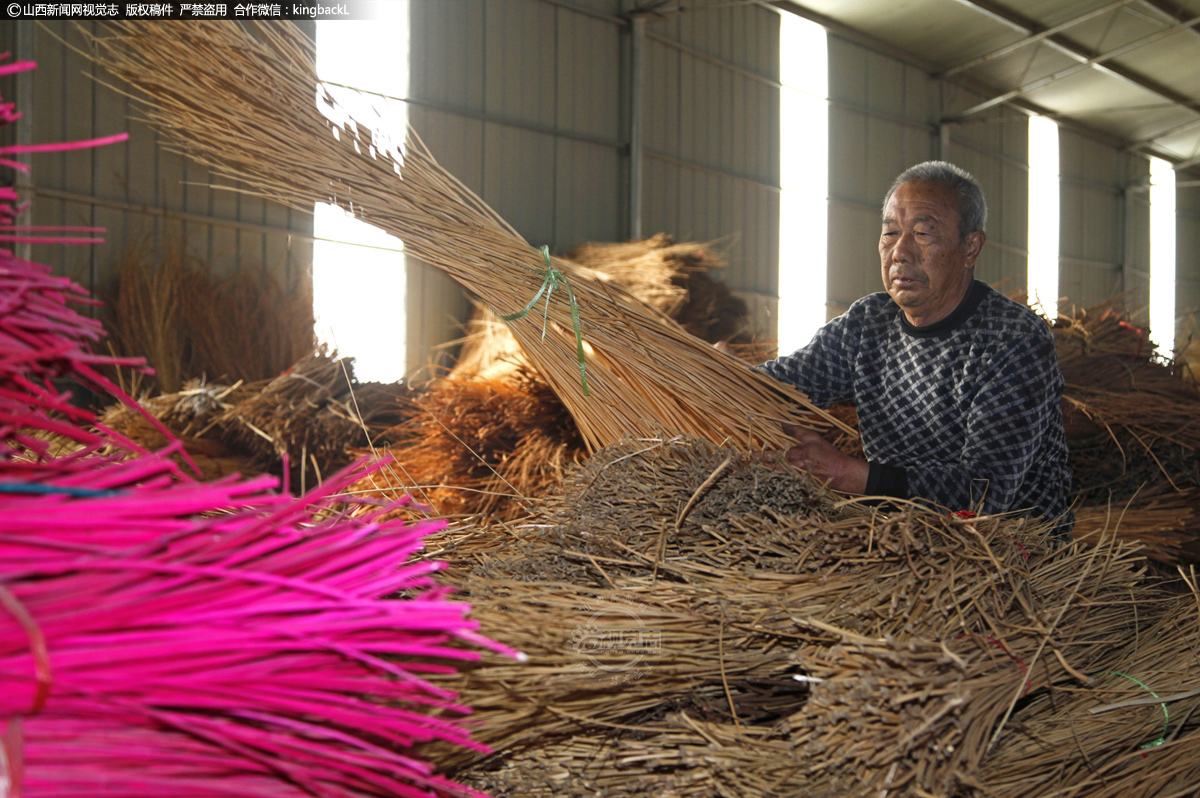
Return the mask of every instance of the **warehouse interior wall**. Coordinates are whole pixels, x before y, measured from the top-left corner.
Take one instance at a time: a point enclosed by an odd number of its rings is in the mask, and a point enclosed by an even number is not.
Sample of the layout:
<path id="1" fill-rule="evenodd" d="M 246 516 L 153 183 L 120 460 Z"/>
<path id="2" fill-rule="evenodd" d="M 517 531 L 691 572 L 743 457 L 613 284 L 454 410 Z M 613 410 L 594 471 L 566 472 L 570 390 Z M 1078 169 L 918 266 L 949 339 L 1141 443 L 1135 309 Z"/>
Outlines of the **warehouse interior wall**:
<path id="1" fill-rule="evenodd" d="M 545 245 L 561 253 L 582 242 L 619 240 L 625 235 L 622 167 L 626 140 L 622 80 L 625 70 L 620 3 L 615 0 L 590 0 L 561 5 L 543 0 L 444 0 L 412 3 L 409 121 L 442 165 L 506 219 L 534 247 Z M 463 335 L 462 325 L 471 312 L 464 291 L 442 274 L 410 258 L 408 272 L 408 369 L 423 367 L 440 346 Z"/>
<path id="2" fill-rule="evenodd" d="M 829 36 L 829 196 L 827 306 L 828 319 L 843 313 L 857 298 L 882 290 L 878 250 L 881 203 L 894 178 L 905 168 L 936 156 L 937 83 L 918 69 L 837 35 Z"/>
<path id="3" fill-rule="evenodd" d="M 1063 312 L 1085 310 L 1128 291 L 1125 304 L 1130 312 L 1143 317 L 1147 311 L 1149 295 L 1149 198 L 1147 192 L 1128 192 L 1128 186 L 1148 178 L 1149 161 L 1145 158 L 1125 152 L 1084 132 L 1065 128 L 1060 131 L 1060 190 L 1061 194 L 1059 295 L 1067 300 Z"/>
<path id="4" fill-rule="evenodd" d="M 283 286 L 292 286 L 311 278 L 311 216 L 243 193 L 211 187 L 230 184 L 189 159 L 164 149 L 152 129 L 136 120 L 136 107 L 121 91 L 124 87 L 98 70 L 73 48 L 86 47 L 80 29 L 96 32 L 94 23 L 8 23 L 0 29 L 4 49 L 16 60 L 35 60 L 39 66 L 23 79 L 21 74 L 4 77 L 0 94 L 25 113 L 14 133 L 33 143 L 73 141 L 129 132 L 129 141 L 97 148 L 26 155 L 32 173 L 17 178 L 24 197 L 32 202 L 28 224 L 106 228 L 105 243 L 93 246 L 33 244 L 28 255 L 104 299 L 115 291 L 117 271 L 131 249 L 142 245 L 179 247 L 193 265 L 208 265 L 217 276 L 227 276 L 239 268 L 270 270 Z"/>
<path id="5" fill-rule="evenodd" d="M 746 301 L 761 333 L 774 337 L 774 316 L 778 299 L 780 159 L 779 13 L 756 5 L 721 4 L 709 8 L 699 4 L 684 12 L 646 22 L 645 116 L 642 231 L 646 235 L 664 231 L 681 241 L 711 242 L 728 257 L 732 267 L 717 276 Z"/>

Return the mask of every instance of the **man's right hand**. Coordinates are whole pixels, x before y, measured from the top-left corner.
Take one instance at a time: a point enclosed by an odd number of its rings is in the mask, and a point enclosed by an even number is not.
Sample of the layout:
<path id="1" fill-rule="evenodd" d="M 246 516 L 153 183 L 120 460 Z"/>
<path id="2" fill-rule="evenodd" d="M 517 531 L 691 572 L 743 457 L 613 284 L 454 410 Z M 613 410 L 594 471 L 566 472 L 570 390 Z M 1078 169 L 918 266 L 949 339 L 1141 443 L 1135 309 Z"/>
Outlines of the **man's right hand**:
<path id="1" fill-rule="evenodd" d="M 869 464 L 865 461 L 844 454 L 817 433 L 804 427 L 785 424 L 782 431 L 798 440 L 798 444 L 785 451 L 785 460 L 795 468 L 807 471 L 817 480 L 828 484 L 833 490 L 854 494 L 865 494 L 869 472 Z"/>

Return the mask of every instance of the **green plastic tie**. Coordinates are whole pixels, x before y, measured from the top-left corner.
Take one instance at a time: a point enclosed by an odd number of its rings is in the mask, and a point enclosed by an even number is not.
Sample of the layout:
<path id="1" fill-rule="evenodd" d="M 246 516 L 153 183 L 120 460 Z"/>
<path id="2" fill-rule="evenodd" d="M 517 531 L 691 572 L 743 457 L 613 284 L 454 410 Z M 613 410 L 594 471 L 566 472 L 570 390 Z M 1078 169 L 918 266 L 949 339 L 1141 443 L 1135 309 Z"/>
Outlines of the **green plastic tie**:
<path id="1" fill-rule="evenodd" d="M 1164 744 L 1169 730 L 1169 713 L 1166 703 L 1160 703 L 1164 716 L 1164 727 L 1162 735 L 1157 739 L 1143 744 L 1138 747 L 1141 749 L 1146 749 L 1158 746 Z M 1157 694 L 1143 683 L 1137 679 L 1122 672 L 1114 671 L 1103 671 L 1102 674 L 1110 674 L 1120 676 L 1130 681 L 1150 693 L 1153 698 L 1160 698 Z"/>
<path id="2" fill-rule="evenodd" d="M 542 339 L 545 339 L 548 320 L 548 312 L 551 294 L 555 288 L 562 287 L 568 294 L 577 347 L 577 353 L 583 391 L 584 396 L 589 396 L 589 391 L 586 376 L 586 367 L 577 302 L 572 290 L 563 274 L 552 266 L 548 245 L 543 245 L 541 249 L 546 265 L 546 276 L 540 288 L 524 309 L 514 313 L 500 316 L 503 321 L 515 321 L 527 315 L 534 307 L 544 293 L 546 293 L 546 304 L 544 309 Z"/>

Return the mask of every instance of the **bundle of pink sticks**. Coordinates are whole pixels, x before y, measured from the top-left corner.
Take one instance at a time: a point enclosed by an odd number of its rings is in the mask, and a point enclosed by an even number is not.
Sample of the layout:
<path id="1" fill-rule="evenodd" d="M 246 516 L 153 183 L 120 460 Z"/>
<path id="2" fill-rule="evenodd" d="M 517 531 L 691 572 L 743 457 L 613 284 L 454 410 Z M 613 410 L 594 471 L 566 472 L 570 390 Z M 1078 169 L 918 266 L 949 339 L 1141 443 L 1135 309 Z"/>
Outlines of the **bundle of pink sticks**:
<path id="1" fill-rule="evenodd" d="M 55 383 L 66 377 L 94 390 L 120 391 L 96 370 L 104 362 L 137 368 L 141 363 L 98 356 L 90 348 L 104 334 L 99 324 L 73 310 L 72 301 L 91 301 L 80 287 L 0 247 L 0 796 L 33 798 L 179 796 L 446 796 L 479 794 L 437 774 L 416 749 L 431 740 L 476 748 L 463 724 L 470 709 L 423 677 L 477 657 L 485 647 L 519 658 L 519 653 L 479 636 L 464 604 L 430 578 L 441 565 L 419 557 L 424 538 L 443 522 L 380 521 L 391 505 L 368 517 L 339 513 L 338 493 L 373 467 L 362 462 L 299 499 L 277 491 L 274 477 L 198 483 L 166 457 L 180 447 L 147 453 L 102 428 Z M 97 242 L 96 228 L 17 228 L 18 196 L 0 189 L 0 241 Z M 123 134 L 87 142 L 2 148 L 0 154 L 98 145 L 124 140 Z M 0 125 L 18 117 L 11 104 L 0 104 Z M 34 67 L 20 61 L 0 66 L 0 74 Z M 71 447 L 50 446 L 55 435 L 73 442 Z M 0 166 L 25 167 L 1 157 Z"/>

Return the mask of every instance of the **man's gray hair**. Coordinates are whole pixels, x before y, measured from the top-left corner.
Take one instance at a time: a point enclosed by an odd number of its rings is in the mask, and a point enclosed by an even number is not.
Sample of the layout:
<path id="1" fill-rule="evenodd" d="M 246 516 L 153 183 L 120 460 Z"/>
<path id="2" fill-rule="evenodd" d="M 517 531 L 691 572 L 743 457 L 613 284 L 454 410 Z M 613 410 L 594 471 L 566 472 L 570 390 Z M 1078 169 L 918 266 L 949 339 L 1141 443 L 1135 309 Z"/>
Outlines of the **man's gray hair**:
<path id="1" fill-rule="evenodd" d="M 968 233 L 985 230 L 987 215 L 987 207 L 980 184 L 969 172 L 951 163 L 943 161 L 928 161 L 908 168 L 896 178 L 886 195 L 883 203 L 885 208 L 899 186 L 906 183 L 918 182 L 943 185 L 952 190 L 957 198 L 957 211 L 961 243 L 965 241 Z"/>

